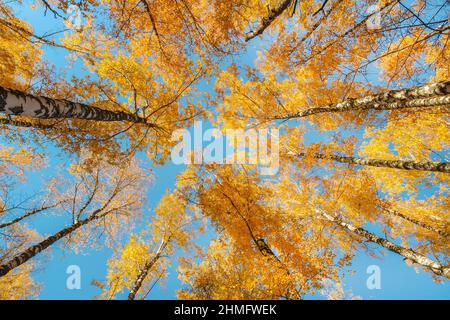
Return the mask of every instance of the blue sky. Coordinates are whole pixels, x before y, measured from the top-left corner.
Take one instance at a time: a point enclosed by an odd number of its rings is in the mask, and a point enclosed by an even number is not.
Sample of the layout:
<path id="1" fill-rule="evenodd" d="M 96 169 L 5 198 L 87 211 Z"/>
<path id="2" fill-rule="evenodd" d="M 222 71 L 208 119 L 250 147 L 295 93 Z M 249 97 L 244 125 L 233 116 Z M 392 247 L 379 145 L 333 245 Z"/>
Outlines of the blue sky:
<path id="1" fill-rule="evenodd" d="M 347 272 L 344 278 L 344 289 L 364 299 L 450 299 L 450 288 L 448 283 L 440 284 L 433 282 L 430 274 L 422 271 L 416 272 L 413 268 L 406 265 L 398 255 L 384 251 L 386 255 L 381 259 L 376 259 L 362 252 L 357 254 L 348 270 L 352 270 L 352 274 Z M 78 254 L 55 246 L 51 251 L 45 267 L 34 273 L 34 278 L 43 285 L 40 299 L 91 299 L 100 293 L 100 289 L 90 284 L 93 279 L 104 280 L 107 272 L 107 267 L 106 263 L 112 253 L 112 249 L 106 248 L 95 251 L 87 250 Z M 177 173 L 182 171 L 183 167 L 170 164 L 154 168 L 155 182 L 149 189 L 144 191 L 148 193 L 149 207 L 153 208 L 167 189 L 173 187 Z M 17 15 L 33 25 L 37 34 L 54 31 L 61 29 L 61 24 L 49 13 L 44 17 L 43 10 L 31 11 L 27 5 L 31 2 L 25 0 L 23 6 L 15 6 Z M 69 162 L 62 158 L 57 156 L 58 150 L 51 148 L 47 150 L 51 161 L 43 172 L 29 172 L 26 186 L 28 192 L 42 188 L 43 177 L 51 177 L 55 172 L 54 168 Z M 176 299 L 176 290 L 180 288 L 181 284 L 177 278 L 176 263 L 174 263 L 168 278 L 161 285 L 157 285 L 149 296 L 149 299 Z M 48 235 L 64 226 L 64 220 L 60 217 L 52 216 L 29 220 L 28 226 L 35 228 L 44 235 Z M 77 265 L 81 268 L 82 284 L 80 290 L 70 290 L 66 288 L 67 277 L 66 270 L 69 265 Z M 381 272 L 381 289 L 369 290 L 365 284 L 369 275 L 365 272 L 370 265 L 379 265 Z M 45 57 L 59 67 L 64 67 L 66 63 L 65 51 L 56 48 L 44 47 Z M 254 40 L 245 55 L 235 57 L 234 61 L 240 64 L 250 63 L 256 56 L 256 50 L 259 40 Z M 213 233 L 211 229 L 199 241 L 206 243 Z M 319 299 L 324 297 L 317 295 L 306 298 Z M 72 74 L 80 74 L 79 69 L 74 69 Z M 204 90 L 210 90 L 210 86 L 205 86 Z"/>

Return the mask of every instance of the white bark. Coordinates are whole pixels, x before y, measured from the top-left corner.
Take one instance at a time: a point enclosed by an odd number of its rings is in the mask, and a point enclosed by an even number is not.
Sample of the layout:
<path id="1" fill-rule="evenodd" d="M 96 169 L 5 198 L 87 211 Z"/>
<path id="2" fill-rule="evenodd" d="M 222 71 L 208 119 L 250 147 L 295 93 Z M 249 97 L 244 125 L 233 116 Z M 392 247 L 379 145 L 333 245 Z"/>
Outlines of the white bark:
<path id="1" fill-rule="evenodd" d="M 338 218 L 323 212 L 321 212 L 321 215 L 328 220 L 338 225 L 348 231 L 361 237 L 370 242 L 376 243 L 383 247 L 404 257 L 405 258 L 430 270 L 437 275 L 446 277 L 450 279 L 450 266 L 445 266 L 439 263 L 434 261 L 423 255 L 411 249 L 405 248 L 398 245 L 386 239 L 380 237 L 362 228 L 356 227 L 348 223 L 343 222 L 342 220 Z"/>
<path id="2" fill-rule="evenodd" d="M 450 104 L 450 80 L 445 82 L 430 84 L 423 86 L 400 90 L 393 90 L 354 99 L 349 98 L 341 102 L 307 109 L 297 112 L 272 118 L 273 120 L 282 119 L 292 119 L 305 117 L 321 113 L 329 113 L 359 110 L 394 110 L 408 108 L 423 108 L 448 105 Z"/>
<path id="3" fill-rule="evenodd" d="M 105 121 L 122 121 L 138 123 L 143 123 L 151 126 L 155 125 L 148 124 L 146 119 L 131 113 L 119 111 L 106 110 L 96 107 L 70 101 L 36 96 L 19 91 L 0 87 L 0 112 L 10 115 L 17 115 L 43 119 L 68 118 L 72 118 L 88 120 Z"/>

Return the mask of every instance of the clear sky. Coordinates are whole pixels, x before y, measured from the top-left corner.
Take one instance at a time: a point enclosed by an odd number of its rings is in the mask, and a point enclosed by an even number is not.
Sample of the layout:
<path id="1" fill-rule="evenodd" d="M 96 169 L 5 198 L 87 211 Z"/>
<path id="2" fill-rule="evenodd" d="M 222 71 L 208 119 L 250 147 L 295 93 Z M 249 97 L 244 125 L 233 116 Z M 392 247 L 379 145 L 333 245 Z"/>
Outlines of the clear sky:
<path id="1" fill-rule="evenodd" d="M 422 271 L 416 271 L 403 262 L 402 257 L 382 250 L 385 255 L 382 259 L 377 259 L 362 252 L 357 254 L 347 272 L 344 279 L 344 288 L 350 298 L 352 294 L 363 299 L 450 299 L 450 287 L 448 283 L 440 284 L 433 282 L 430 274 Z M 100 289 L 90 284 L 93 279 L 104 281 L 107 269 L 106 263 L 112 253 L 112 249 L 108 248 L 95 251 L 87 250 L 77 254 L 68 250 L 64 250 L 57 246 L 50 251 L 44 268 L 34 273 L 34 277 L 43 285 L 40 299 L 91 299 L 100 293 Z M 155 182 L 149 190 L 142 191 L 148 193 L 149 207 L 154 207 L 166 190 L 174 185 L 176 175 L 183 170 L 183 166 L 176 166 L 170 163 L 163 166 L 154 168 Z M 61 30 L 61 24 L 49 12 L 45 18 L 42 10 L 32 11 L 28 6 L 31 1 L 24 0 L 22 6 L 15 6 L 18 16 L 31 23 L 34 27 L 37 34 L 53 31 Z M 55 154 L 59 151 L 51 148 L 47 151 L 52 159 L 43 172 L 27 174 L 29 179 L 25 187 L 29 193 L 41 189 L 43 180 L 55 174 L 54 168 L 66 162 Z M 181 287 L 176 270 L 177 266 L 175 262 L 168 277 L 163 283 L 156 286 L 149 296 L 149 299 L 176 299 L 176 290 Z M 64 226 L 64 220 L 59 217 L 43 217 L 27 221 L 29 227 L 35 228 L 44 235 L 48 235 Z M 70 290 L 66 288 L 66 268 L 71 265 L 78 265 L 81 269 L 82 285 L 80 290 Z M 378 265 L 381 272 L 381 289 L 369 290 L 366 284 L 368 277 L 367 268 L 372 265 Z M 47 59 L 60 67 L 64 66 L 66 62 L 65 52 L 61 49 L 44 47 L 45 54 Z M 241 64 L 250 63 L 255 58 L 259 40 L 255 39 L 244 55 L 234 58 L 236 62 Z M 207 244 L 214 232 L 210 230 L 197 241 Z M 319 294 L 308 298 L 317 299 L 324 298 Z M 78 75 L 80 71 L 75 68 L 72 73 Z M 204 90 L 210 90 L 206 85 Z"/>

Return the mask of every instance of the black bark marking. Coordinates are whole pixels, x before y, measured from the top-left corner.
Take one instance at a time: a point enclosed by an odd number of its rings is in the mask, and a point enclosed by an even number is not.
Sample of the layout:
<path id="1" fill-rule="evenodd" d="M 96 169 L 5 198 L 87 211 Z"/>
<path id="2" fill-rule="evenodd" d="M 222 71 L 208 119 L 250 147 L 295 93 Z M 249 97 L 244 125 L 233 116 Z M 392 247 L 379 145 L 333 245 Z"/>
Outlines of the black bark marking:
<path id="1" fill-rule="evenodd" d="M 450 173 L 450 163 L 446 162 L 419 161 L 405 160 L 396 160 L 374 159 L 366 159 L 362 158 L 345 156 L 341 156 L 336 154 L 325 154 L 317 153 L 312 156 L 317 159 L 325 159 L 332 160 L 337 162 L 363 166 L 382 167 L 405 170 L 413 170 L 424 171 L 437 172 Z M 299 157 L 303 157 L 307 154 L 303 153 L 300 153 L 296 155 Z"/>
<path id="2" fill-rule="evenodd" d="M 5 112 L 6 110 L 6 106 L 7 102 L 6 101 L 8 94 L 8 92 L 4 90 L 4 89 L 0 87 L 0 112 Z"/>
<path id="3" fill-rule="evenodd" d="M 157 125 L 147 122 L 147 119 L 132 113 L 128 112 L 108 110 L 80 103 L 73 102 L 61 99 L 56 99 L 40 96 L 36 96 L 19 91 L 6 88 L 0 87 L 0 111 L 15 115 L 19 115 L 25 112 L 31 117 L 33 112 L 35 118 L 49 119 L 56 118 L 75 118 L 84 120 L 103 121 L 122 121 L 145 124 L 150 127 L 157 127 Z M 13 105 L 10 101 L 10 106 L 8 106 L 8 95 L 14 95 L 21 105 L 20 107 Z"/>
<path id="4" fill-rule="evenodd" d="M 21 106 L 16 106 L 7 108 L 15 115 L 19 115 L 23 113 L 24 112 L 22 104 Z"/>

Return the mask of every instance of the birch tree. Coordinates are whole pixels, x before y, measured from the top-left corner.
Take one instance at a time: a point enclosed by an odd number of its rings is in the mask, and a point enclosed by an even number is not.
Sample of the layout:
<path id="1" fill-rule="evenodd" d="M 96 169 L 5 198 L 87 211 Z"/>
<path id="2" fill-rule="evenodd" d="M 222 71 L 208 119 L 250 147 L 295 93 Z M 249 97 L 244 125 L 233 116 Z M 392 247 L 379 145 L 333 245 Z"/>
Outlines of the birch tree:
<path id="1" fill-rule="evenodd" d="M 143 178 L 137 167 L 127 164 L 121 168 L 107 167 L 103 161 L 86 158 L 82 164 L 72 167 L 72 173 L 77 179 L 73 189 L 66 191 L 65 197 L 71 196 L 63 202 L 67 205 L 66 210 L 71 214 L 71 223 L 55 233 L 24 249 L 2 263 L 0 267 L 0 276 L 6 275 L 61 240 L 67 240 L 65 243 L 78 242 L 84 245 L 94 241 L 100 229 L 104 229 L 107 239 L 115 236 L 120 230 L 120 224 L 136 215 L 140 205 L 141 197 L 136 193 Z M 93 235 L 91 239 L 87 234 Z"/>
<path id="2" fill-rule="evenodd" d="M 449 23 L 445 1 L 382 1 L 248 0 L 230 1 L 182 0 L 60 1 L 36 1 L 37 12 L 64 29 L 40 35 L 31 24 L 16 17 L 9 3 L 0 3 L 0 129 L 3 133 L 0 152 L 0 232 L 0 297 L 27 298 L 36 296 L 39 288 L 30 275 L 45 263 L 41 257 L 58 243 L 68 251 L 114 243 L 126 232 L 129 242 L 118 248 L 110 260 L 101 298 L 146 299 L 158 283 L 168 277 L 167 270 L 178 249 L 185 249 L 177 272 L 185 285 L 177 294 L 184 299 L 299 299 L 327 288 L 326 283 L 343 283 L 343 270 L 360 251 L 375 256 L 389 252 L 441 282 L 449 277 L 450 192 L 449 151 L 450 60 Z M 257 164 L 228 165 L 214 164 L 189 165 L 177 178 L 177 184 L 152 212 L 144 232 L 130 234 L 142 211 L 147 176 L 138 161 L 144 153 L 154 166 L 167 163 L 173 143 L 171 132 L 191 126 L 197 119 L 208 120 L 221 130 L 251 128 L 280 130 L 280 171 L 272 177 L 260 177 Z M 38 168 L 54 146 L 70 164 L 70 173 L 56 177 L 48 195 L 19 207 L 6 196 L 34 168 Z M 51 222 L 55 214 L 67 217 L 66 223 L 53 235 L 40 235 L 31 227 L 38 218 Z M 195 243 L 200 220 L 213 227 L 212 241 L 201 249 Z M 53 67 L 45 54 L 49 47 L 68 59 L 66 65 Z M 67 10 L 71 4 L 79 7 L 83 24 L 71 27 Z M 257 51 L 255 62 L 244 59 Z M 66 70 L 76 73 L 69 79 Z"/>
<path id="3" fill-rule="evenodd" d="M 132 235 L 126 245 L 116 252 L 115 256 L 110 259 L 108 263 L 109 269 L 107 277 L 107 288 L 102 295 L 103 298 L 110 299 L 126 292 L 128 300 L 143 299 L 147 298 L 154 286 L 165 279 L 168 274 L 167 270 L 172 262 L 175 251 L 182 249 L 187 250 L 194 235 L 196 225 L 194 217 L 186 211 L 186 202 L 175 194 L 166 194 L 155 209 L 155 214 L 147 229 L 139 235 Z"/>

